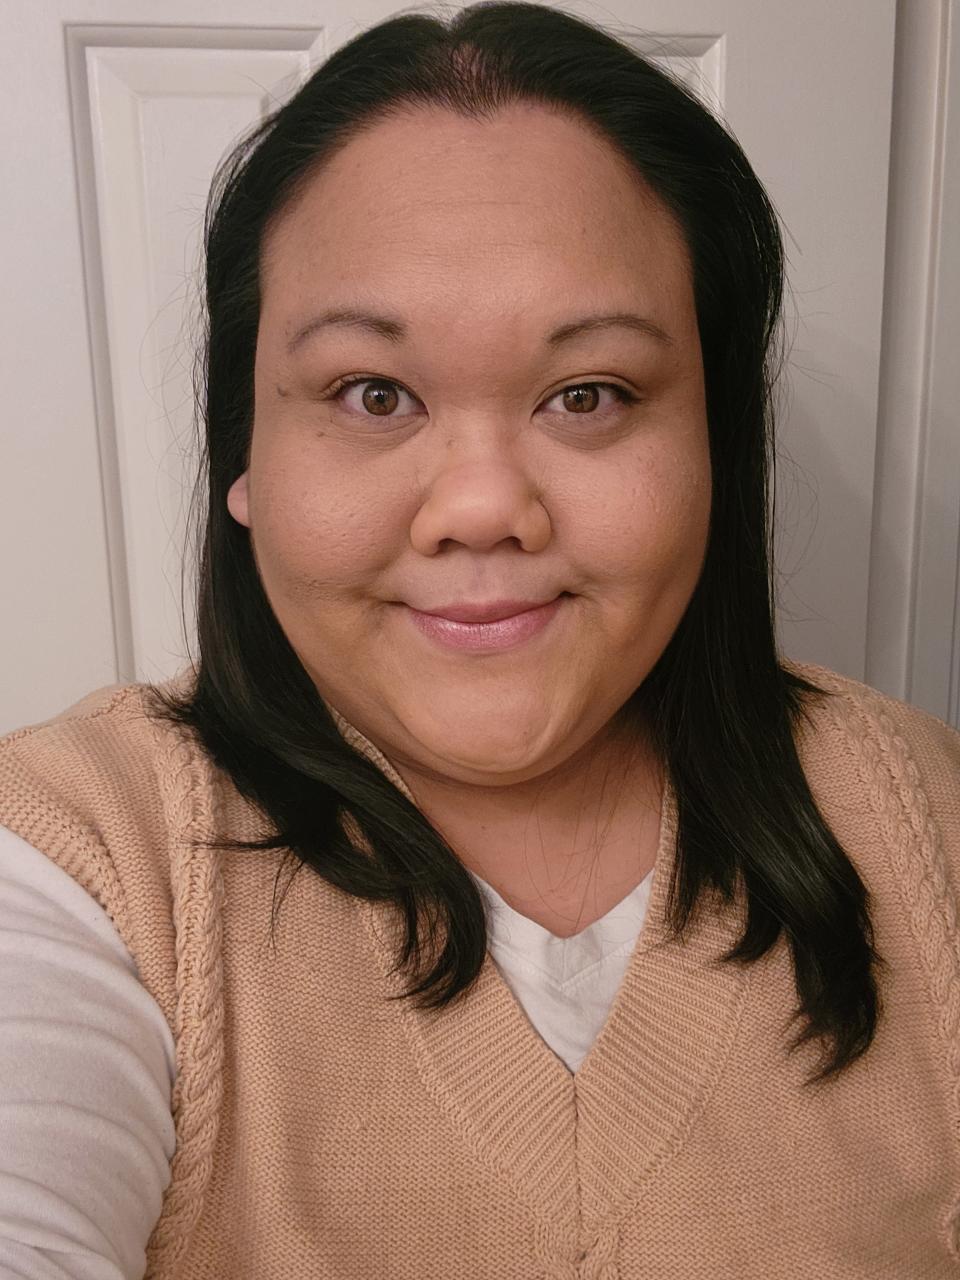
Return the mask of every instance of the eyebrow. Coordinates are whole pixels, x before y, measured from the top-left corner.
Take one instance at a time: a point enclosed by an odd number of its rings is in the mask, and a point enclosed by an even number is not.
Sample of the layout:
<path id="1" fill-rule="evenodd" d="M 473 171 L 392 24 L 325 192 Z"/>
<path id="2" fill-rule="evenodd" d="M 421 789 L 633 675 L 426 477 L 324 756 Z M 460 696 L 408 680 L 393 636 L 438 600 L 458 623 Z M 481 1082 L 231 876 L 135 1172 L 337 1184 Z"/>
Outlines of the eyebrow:
<path id="1" fill-rule="evenodd" d="M 345 327 L 356 328 L 379 336 L 396 345 L 403 343 L 408 335 L 408 326 L 397 317 L 347 307 L 327 310 L 315 316 L 299 327 L 287 346 L 288 353 L 292 353 L 309 337 L 326 327 Z M 668 333 L 650 319 L 634 313 L 622 312 L 593 314 L 577 318 L 556 328 L 546 335 L 545 344 L 552 349 L 586 332 L 614 327 L 624 327 L 643 334 L 664 345 L 673 346 L 673 340 Z"/>

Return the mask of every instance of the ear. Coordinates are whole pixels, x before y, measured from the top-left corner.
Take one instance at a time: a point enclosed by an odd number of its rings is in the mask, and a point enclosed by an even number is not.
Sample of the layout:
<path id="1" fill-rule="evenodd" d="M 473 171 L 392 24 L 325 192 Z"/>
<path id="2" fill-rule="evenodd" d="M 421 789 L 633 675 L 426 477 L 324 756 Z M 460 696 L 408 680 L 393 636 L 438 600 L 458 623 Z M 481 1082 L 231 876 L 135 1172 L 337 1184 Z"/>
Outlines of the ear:
<path id="1" fill-rule="evenodd" d="M 227 495 L 227 504 L 228 510 L 235 520 L 246 527 L 250 528 L 248 493 L 248 472 L 244 471 L 231 486 Z"/>

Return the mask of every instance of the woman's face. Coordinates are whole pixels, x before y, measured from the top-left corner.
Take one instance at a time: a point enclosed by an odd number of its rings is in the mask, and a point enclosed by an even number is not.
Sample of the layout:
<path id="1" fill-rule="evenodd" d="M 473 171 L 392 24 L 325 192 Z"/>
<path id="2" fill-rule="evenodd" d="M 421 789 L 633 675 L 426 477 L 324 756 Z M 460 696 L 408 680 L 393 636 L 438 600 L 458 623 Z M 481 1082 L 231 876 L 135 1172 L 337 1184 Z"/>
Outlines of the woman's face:
<path id="1" fill-rule="evenodd" d="M 540 778 L 586 752 L 657 662 L 689 604 L 705 555 L 711 492 L 703 376 L 688 252 L 667 210 L 585 125 L 526 104 L 479 123 L 437 110 L 413 110 L 350 142 L 279 216 L 264 239 L 251 463 L 229 492 L 228 509 L 251 533 L 258 570 L 277 620 L 321 694 L 394 760 L 426 778 L 495 787 Z M 526 642 L 481 654 L 449 648 L 420 632 L 408 608 L 505 599 L 543 602 L 564 593 L 550 624 Z M 585 319 L 613 313 L 641 316 L 641 324 L 605 324 L 559 333 Z M 346 310 L 384 317 L 383 321 L 319 323 L 320 313 Z M 358 375 L 370 381 L 331 393 L 338 379 Z"/>

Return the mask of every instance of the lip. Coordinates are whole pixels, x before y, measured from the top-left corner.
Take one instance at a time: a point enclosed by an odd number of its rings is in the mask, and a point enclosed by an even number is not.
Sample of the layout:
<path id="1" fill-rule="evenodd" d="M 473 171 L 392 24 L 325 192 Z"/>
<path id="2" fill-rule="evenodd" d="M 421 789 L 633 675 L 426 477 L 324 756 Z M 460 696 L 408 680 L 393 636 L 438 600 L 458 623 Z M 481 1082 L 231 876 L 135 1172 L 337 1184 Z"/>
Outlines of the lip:
<path id="1" fill-rule="evenodd" d="M 484 623 L 502 620 L 542 607 L 552 601 L 499 600 L 485 603 L 453 603 L 430 610 L 418 610 L 417 612 L 430 616 L 441 617 L 452 621 L 468 623 Z"/>
<path id="2" fill-rule="evenodd" d="M 525 608 L 520 612 L 496 620 L 484 622 L 461 621 L 417 610 L 410 606 L 404 606 L 415 625 L 426 636 L 445 647 L 463 651 L 482 652 L 494 652 L 512 648 L 531 639 L 544 630 L 559 611 L 566 597 L 566 592 L 543 605 Z"/>

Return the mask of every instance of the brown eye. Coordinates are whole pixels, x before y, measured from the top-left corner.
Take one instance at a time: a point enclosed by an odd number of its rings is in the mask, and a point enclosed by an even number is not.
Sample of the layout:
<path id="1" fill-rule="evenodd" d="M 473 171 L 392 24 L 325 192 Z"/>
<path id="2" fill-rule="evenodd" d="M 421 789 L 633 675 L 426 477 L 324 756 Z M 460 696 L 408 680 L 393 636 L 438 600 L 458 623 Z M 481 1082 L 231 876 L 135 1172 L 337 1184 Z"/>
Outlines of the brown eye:
<path id="1" fill-rule="evenodd" d="M 601 403 L 601 390 L 609 390 L 620 404 L 636 404 L 638 397 L 617 384 L 602 382 L 587 382 L 579 384 L 571 384 L 550 399 L 560 399 L 564 409 L 557 411 L 567 416 L 588 415 L 596 413 Z"/>
<path id="2" fill-rule="evenodd" d="M 380 382 L 368 381 L 361 395 L 361 401 L 364 408 L 373 414 L 381 416 L 388 415 L 393 412 L 397 405 L 399 398 L 394 384 L 386 382 Z"/>
<path id="3" fill-rule="evenodd" d="M 397 383 L 389 379 L 353 376 L 340 379 L 322 396 L 323 400 L 343 401 L 350 390 L 358 385 L 361 389 L 358 405 L 348 406 L 348 411 L 359 416 L 377 416 L 382 417 L 403 416 L 395 414 L 402 394 L 415 401 L 414 397 Z"/>
<path id="4" fill-rule="evenodd" d="M 566 388 L 563 393 L 565 407 L 575 412 L 593 412 L 599 402 L 599 392 L 596 384 L 582 384 L 584 385 Z"/>

